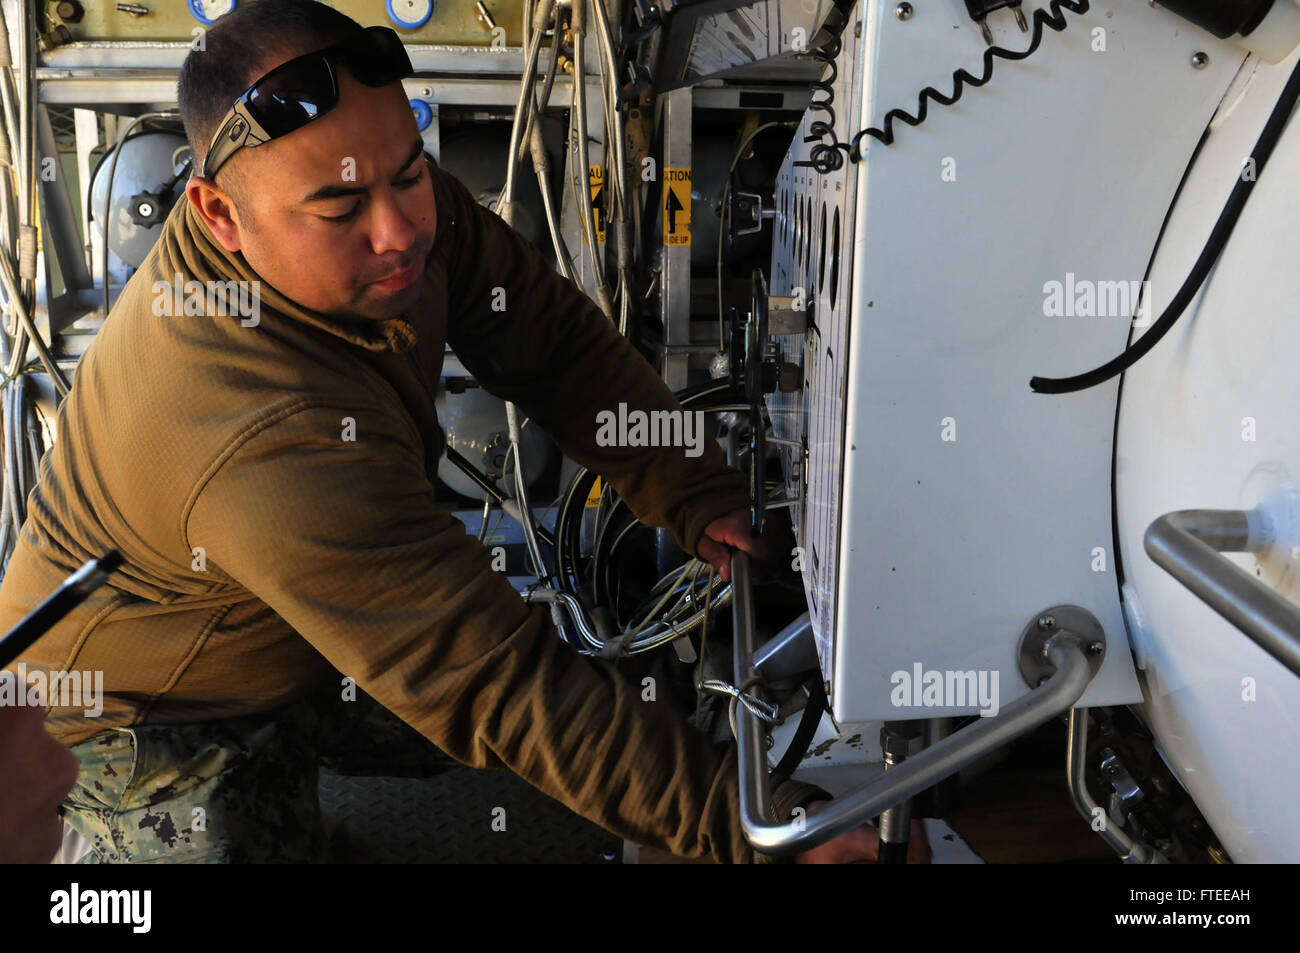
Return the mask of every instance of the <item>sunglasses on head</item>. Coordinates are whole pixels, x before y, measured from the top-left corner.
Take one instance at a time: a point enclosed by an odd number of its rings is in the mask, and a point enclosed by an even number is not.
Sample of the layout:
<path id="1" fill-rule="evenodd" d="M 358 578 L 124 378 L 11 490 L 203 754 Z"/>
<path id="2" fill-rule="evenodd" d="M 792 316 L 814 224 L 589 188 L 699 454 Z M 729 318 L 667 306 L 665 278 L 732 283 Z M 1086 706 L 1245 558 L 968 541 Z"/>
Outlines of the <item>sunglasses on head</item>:
<path id="1" fill-rule="evenodd" d="M 258 79 L 237 99 L 215 134 L 206 155 L 202 176 L 211 180 L 223 164 L 241 148 L 253 148 L 291 132 L 326 113 L 338 104 L 339 90 L 337 67 L 342 64 L 363 85 L 378 87 L 413 75 L 413 69 L 400 37 L 390 27 L 367 27 L 347 40 L 285 62 Z"/>

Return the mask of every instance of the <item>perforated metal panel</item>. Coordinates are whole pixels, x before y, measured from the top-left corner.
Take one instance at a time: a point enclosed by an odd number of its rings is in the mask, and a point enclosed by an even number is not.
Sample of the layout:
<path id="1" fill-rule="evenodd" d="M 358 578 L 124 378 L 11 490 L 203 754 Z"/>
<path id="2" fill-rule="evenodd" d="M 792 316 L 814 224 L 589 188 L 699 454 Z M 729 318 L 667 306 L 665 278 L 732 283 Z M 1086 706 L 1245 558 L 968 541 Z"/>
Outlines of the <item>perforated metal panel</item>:
<path id="1" fill-rule="evenodd" d="M 801 557 L 805 587 L 824 673 L 830 671 L 837 588 L 839 505 L 843 453 L 844 409 L 852 286 L 849 268 L 854 237 L 857 170 L 850 164 L 824 175 L 794 162 L 809 159 L 811 123 L 832 121 L 825 111 L 806 111 L 775 182 L 775 220 L 770 288 L 772 295 L 797 296 L 809 303 L 810 329 L 806 336 L 777 336 L 781 359 L 803 366 L 804 390 L 791 394 L 773 394 L 767 402 L 776 437 L 805 444 L 806 450 L 785 446 L 779 448 L 789 494 L 803 497 L 806 504 L 792 511 Z M 860 97 L 859 70 L 840 68 L 833 84 L 834 127 L 839 140 L 848 140 Z M 851 24 L 845 32 L 843 63 L 853 63 L 858 42 Z M 825 91 L 817 91 L 814 100 L 824 98 Z"/>

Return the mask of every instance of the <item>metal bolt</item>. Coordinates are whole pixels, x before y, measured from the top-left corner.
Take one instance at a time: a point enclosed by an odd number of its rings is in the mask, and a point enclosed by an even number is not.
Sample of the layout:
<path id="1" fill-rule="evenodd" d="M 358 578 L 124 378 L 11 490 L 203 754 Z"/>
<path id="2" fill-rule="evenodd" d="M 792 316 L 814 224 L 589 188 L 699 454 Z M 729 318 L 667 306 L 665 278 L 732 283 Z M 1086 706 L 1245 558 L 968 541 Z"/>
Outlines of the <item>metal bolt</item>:
<path id="1" fill-rule="evenodd" d="M 1198 51 L 1191 56 L 1191 65 L 1196 69 L 1204 69 L 1209 63 L 1209 55 L 1202 51 Z"/>
<path id="2" fill-rule="evenodd" d="M 774 745 L 774 740 L 773 736 L 769 734 L 765 738 L 765 744 L 766 748 L 771 749 Z"/>
<path id="3" fill-rule="evenodd" d="M 897 5 L 894 12 L 897 18 L 901 21 L 905 21 L 911 18 L 914 12 L 912 5 L 907 2 L 902 2 Z"/>
<path id="4" fill-rule="evenodd" d="M 1049 615 L 1044 616 L 1039 618 L 1037 624 L 1040 630 L 1051 630 L 1055 625 L 1055 618 Z"/>
<path id="5" fill-rule="evenodd" d="M 1094 641 L 1088 645 L 1087 650 L 1089 655 L 1096 656 L 1101 655 L 1104 651 L 1104 644 L 1098 641 Z"/>
<path id="6" fill-rule="evenodd" d="M 153 214 L 153 207 L 151 203 L 147 202 L 141 202 L 136 209 L 141 216 L 147 217 Z"/>

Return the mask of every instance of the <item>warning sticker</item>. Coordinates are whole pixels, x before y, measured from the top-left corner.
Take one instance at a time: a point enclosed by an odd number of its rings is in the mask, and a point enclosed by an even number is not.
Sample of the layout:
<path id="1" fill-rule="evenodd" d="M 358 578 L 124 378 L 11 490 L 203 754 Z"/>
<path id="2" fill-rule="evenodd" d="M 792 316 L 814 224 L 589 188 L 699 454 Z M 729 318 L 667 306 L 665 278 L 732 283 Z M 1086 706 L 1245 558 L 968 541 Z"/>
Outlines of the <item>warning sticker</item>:
<path id="1" fill-rule="evenodd" d="M 691 170 L 687 168 L 666 168 L 664 170 L 664 209 L 663 242 L 664 246 L 689 246 L 691 242 L 690 228 L 691 222 Z"/>
<path id="2" fill-rule="evenodd" d="M 589 508 L 598 506 L 602 493 L 602 479 L 597 475 L 586 501 L 585 506 Z"/>
<path id="3" fill-rule="evenodd" d="M 604 185 L 603 176 L 603 168 L 598 165 L 589 165 L 589 185 L 591 193 L 594 214 L 596 235 L 598 244 L 605 244 L 605 218 L 601 196 Z M 582 228 L 582 244 L 587 244 L 586 230 Z"/>

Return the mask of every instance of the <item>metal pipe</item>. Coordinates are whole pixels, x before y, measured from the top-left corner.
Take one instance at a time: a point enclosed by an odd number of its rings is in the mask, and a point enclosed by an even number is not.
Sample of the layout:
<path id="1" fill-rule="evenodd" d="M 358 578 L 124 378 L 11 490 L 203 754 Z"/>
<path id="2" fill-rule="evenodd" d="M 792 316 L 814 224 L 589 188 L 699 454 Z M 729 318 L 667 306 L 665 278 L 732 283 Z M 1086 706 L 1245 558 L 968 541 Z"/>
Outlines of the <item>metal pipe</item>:
<path id="1" fill-rule="evenodd" d="M 912 805 L 910 798 L 886 809 L 880 814 L 878 849 L 878 864 L 906 864 L 911 823 Z M 886 772 L 896 769 L 908 757 L 911 737 L 902 731 L 887 726 L 882 728 L 881 735 L 884 765 Z"/>
<path id="2" fill-rule="evenodd" d="M 563 277 L 572 281 L 574 276 L 569 259 L 569 254 L 561 233 L 551 190 L 550 175 L 550 162 L 542 139 L 540 125 L 532 127 L 530 134 L 530 144 L 532 157 L 545 217 L 556 256 L 558 268 Z"/>
<path id="3" fill-rule="evenodd" d="M 1265 548 L 1257 522 L 1263 518 L 1259 511 L 1221 510 L 1187 510 L 1169 513 L 1153 521 L 1146 531 L 1143 544 L 1149 556 L 1183 585 L 1291 671 L 1300 676 L 1300 608 L 1223 556 L 1223 552 L 1252 552 Z"/>
<path id="4" fill-rule="evenodd" d="M 603 647 L 604 643 L 596 634 L 584 608 L 578 599 L 571 594 L 547 587 L 530 590 L 522 596 L 525 602 L 540 602 L 563 606 L 583 639 L 593 650 L 598 651 Z"/>
<path id="5" fill-rule="evenodd" d="M 557 76 L 560 45 L 560 34 L 559 25 L 560 19 L 557 14 L 546 77 L 538 104 L 535 89 L 533 107 L 529 112 L 523 127 L 517 160 L 522 162 L 528 147 L 528 143 L 534 128 L 541 125 L 541 119 L 545 111 L 549 107 L 553 86 Z"/>
<path id="6" fill-rule="evenodd" d="M 616 264 L 619 280 L 619 315 L 618 326 L 621 333 L 626 334 L 630 305 L 631 236 L 628 215 L 628 174 L 625 151 L 624 115 L 618 104 L 618 85 L 617 58 L 613 44 L 613 34 L 604 6 L 604 0 L 592 0 L 602 55 L 601 63 L 608 61 L 608 80 L 603 84 L 606 101 L 606 122 L 609 127 L 608 137 L 614 141 L 614 168 L 612 172 L 607 168 L 606 178 L 614 183 L 615 212 L 612 216 L 616 238 Z"/>
<path id="7" fill-rule="evenodd" d="M 795 678 L 820 668 L 810 613 L 804 612 L 765 643 L 753 656 L 754 667 L 768 680 Z"/>
<path id="8" fill-rule="evenodd" d="M 19 490 L 18 479 L 20 446 L 17 442 L 14 407 L 16 401 L 21 399 L 23 378 L 19 377 L 4 389 L 3 413 L 4 449 L 4 491 L 12 501 L 10 508 L 11 523 L 15 534 L 20 534 L 26 515 L 25 507 L 26 497 Z"/>
<path id="9" fill-rule="evenodd" d="M 581 184 L 578 196 L 578 203 L 582 217 L 582 225 L 592 257 L 597 303 L 610 321 L 617 326 L 606 280 L 602 248 L 598 242 L 594 222 L 594 210 L 589 182 L 590 154 L 588 143 L 586 84 L 584 61 L 584 48 L 586 29 L 585 0 L 572 0 L 572 13 L 571 30 L 574 40 L 573 124 L 576 131 L 576 146 Z"/>
<path id="10" fill-rule="evenodd" d="M 536 78 L 536 65 L 541 39 L 553 8 L 553 0 L 539 0 L 534 13 L 533 27 L 534 32 L 527 46 L 520 87 L 507 155 L 507 172 L 501 200 L 498 204 L 497 214 L 513 227 L 513 210 L 516 161 L 522 137 L 522 126 L 532 102 L 533 85 Z"/>
<path id="11" fill-rule="evenodd" d="M 1085 642 L 1077 634 L 1061 631 L 1047 641 L 1044 652 L 1056 670 L 1041 685 L 1003 707 L 998 716 L 983 718 L 907 760 L 884 775 L 827 804 L 819 813 L 781 824 L 771 820 L 771 796 L 763 731 L 757 719 L 743 706 L 737 706 L 741 822 L 746 838 L 755 849 L 770 854 L 789 854 L 819 845 L 853 828 L 890 807 L 916 795 L 983 756 L 1002 747 L 1074 705 L 1092 678 Z M 745 685 L 755 673 L 751 663 L 755 647 L 755 624 L 748 555 L 736 550 L 731 559 L 736 646 L 733 677 L 737 685 Z"/>
<path id="12" fill-rule="evenodd" d="M 19 36 L 21 53 L 22 88 L 25 99 L 23 104 L 20 161 L 24 171 L 24 191 L 19 233 L 18 277 L 22 293 L 22 304 L 29 314 L 34 313 L 38 303 L 37 235 L 40 227 L 37 199 L 38 186 L 37 171 L 37 135 L 36 122 L 38 98 L 34 80 L 37 29 L 32 17 L 36 5 L 25 1 L 20 4 Z M 39 337 L 30 326 L 26 332 L 33 337 Z M 54 372 L 65 387 L 67 382 Z"/>
<path id="13" fill-rule="evenodd" d="M 0 258 L 0 282 L 9 297 L 9 306 L 18 319 L 18 326 L 24 329 L 28 338 L 18 337 L 22 353 L 15 356 L 21 358 L 26 356 L 27 338 L 34 347 L 43 366 L 52 380 L 59 398 L 66 397 L 70 390 L 70 384 L 58 367 L 54 357 L 42 339 L 33 321 L 13 276 L 10 272 L 11 264 L 7 256 Z M 16 368 L 11 372 L 11 376 L 16 376 Z"/>
<path id="14" fill-rule="evenodd" d="M 536 525 L 530 504 L 522 454 L 522 440 L 518 409 L 515 403 L 506 401 L 506 408 L 509 438 L 515 466 L 514 472 L 515 496 L 520 512 L 520 523 L 523 528 L 526 545 L 538 579 L 542 584 L 548 584 L 552 577 L 543 557 L 538 541 Z"/>
<path id="15" fill-rule="evenodd" d="M 606 99 L 605 103 L 606 125 L 609 130 L 609 136 L 614 142 L 618 168 L 622 172 L 624 165 L 621 119 L 622 113 L 617 106 L 618 85 L 617 60 L 613 45 L 612 31 L 602 0 L 591 0 L 597 30 L 598 56 Z M 621 210 L 625 202 L 625 182 L 621 174 L 614 177 L 616 205 Z"/>
<path id="16" fill-rule="evenodd" d="M 1164 863 L 1164 858 L 1148 847 L 1133 840 L 1121 829 L 1113 829 L 1104 813 L 1098 814 L 1102 809 L 1091 797 L 1086 786 L 1085 778 L 1088 726 L 1088 713 L 1086 709 L 1071 709 L 1069 716 L 1069 728 L 1067 744 L 1067 777 L 1073 801 L 1084 818 L 1092 825 L 1098 816 L 1104 817 L 1103 826 L 1098 832 L 1119 855 L 1124 863 Z"/>

